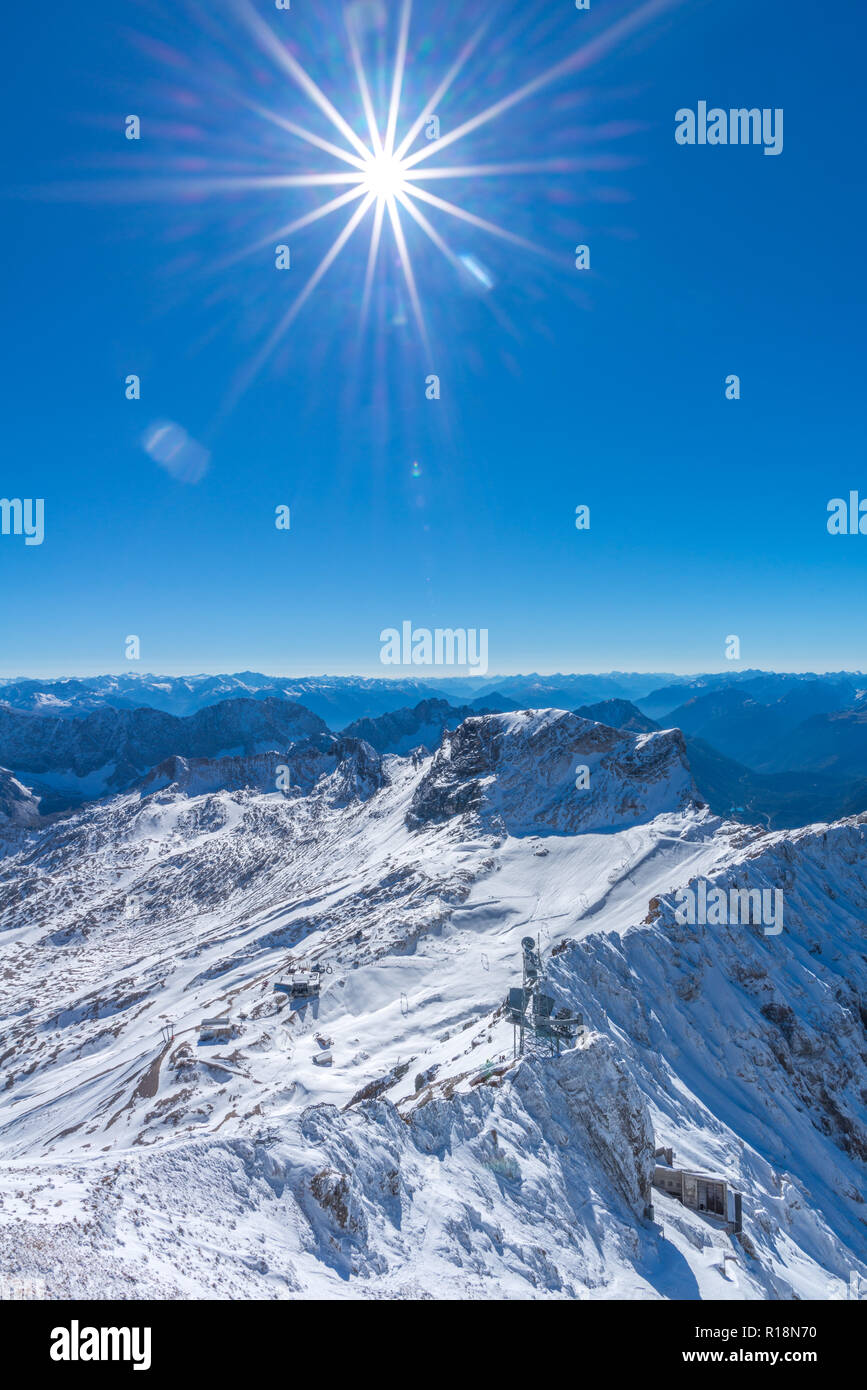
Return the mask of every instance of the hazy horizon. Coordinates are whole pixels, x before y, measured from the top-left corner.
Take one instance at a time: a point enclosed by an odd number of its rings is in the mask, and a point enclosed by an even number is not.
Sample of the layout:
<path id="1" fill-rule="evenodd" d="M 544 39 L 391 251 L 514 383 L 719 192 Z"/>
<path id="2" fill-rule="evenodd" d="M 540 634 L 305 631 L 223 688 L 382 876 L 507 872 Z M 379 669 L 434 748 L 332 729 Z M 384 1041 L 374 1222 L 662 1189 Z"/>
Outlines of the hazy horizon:
<path id="1" fill-rule="evenodd" d="M 96 680 L 105 677 L 127 676 L 138 680 L 233 677 L 248 675 L 287 680 L 348 679 L 380 680 L 398 684 L 412 680 L 421 682 L 474 681 L 489 684 L 499 679 L 571 677 L 642 677 L 685 679 L 718 676 L 730 678 L 764 674 L 802 676 L 862 676 L 866 673 L 861 668 L 833 667 L 824 668 L 806 667 L 798 669 L 739 665 L 735 667 L 712 669 L 691 668 L 687 669 L 587 668 L 583 669 L 562 667 L 549 670 L 531 669 L 508 671 L 502 669 L 481 675 L 447 669 L 434 671 L 423 666 L 406 667 L 400 675 L 383 674 L 382 670 L 347 670 L 315 671 L 307 668 L 296 671 L 264 667 L 216 667 L 210 670 L 186 668 L 139 671 L 123 668 L 80 671 L 20 672 L 0 674 L 0 682 L 6 684 L 22 681 Z"/>

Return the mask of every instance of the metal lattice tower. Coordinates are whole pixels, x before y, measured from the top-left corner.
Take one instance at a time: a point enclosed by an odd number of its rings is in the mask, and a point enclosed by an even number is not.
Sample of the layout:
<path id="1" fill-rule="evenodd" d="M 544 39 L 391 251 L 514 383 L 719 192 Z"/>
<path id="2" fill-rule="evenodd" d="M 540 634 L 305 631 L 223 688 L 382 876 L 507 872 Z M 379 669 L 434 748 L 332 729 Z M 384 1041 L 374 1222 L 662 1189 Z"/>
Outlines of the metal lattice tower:
<path id="1" fill-rule="evenodd" d="M 535 1055 L 559 1056 L 562 1043 L 571 1043 L 583 1021 L 582 1016 L 569 1014 L 567 1010 L 555 1011 L 555 999 L 542 990 L 546 975 L 539 944 L 532 936 L 522 938 L 523 966 L 522 988 L 511 988 L 506 1003 L 507 1013 L 513 1024 L 513 1047 L 515 1056 L 522 1055 L 528 1050 Z"/>

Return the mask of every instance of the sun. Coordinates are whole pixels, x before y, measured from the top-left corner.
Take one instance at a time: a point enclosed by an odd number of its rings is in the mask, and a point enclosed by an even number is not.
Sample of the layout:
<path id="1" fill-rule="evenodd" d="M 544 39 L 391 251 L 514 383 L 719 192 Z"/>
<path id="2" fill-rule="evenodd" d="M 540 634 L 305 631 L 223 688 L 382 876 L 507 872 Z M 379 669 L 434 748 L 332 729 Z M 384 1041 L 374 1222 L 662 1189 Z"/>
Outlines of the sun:
<path id="1" fill-rule="evenodd" d="M 539 256 L 561 269 L 563 256 L 432 192 L 425 184 L 468 180 L 476 192 L 487 179 L 529 175 L 558 176 L 600 166 L 593 158 L 535 158 L 449 165 L 428 161 L 552 85 L 583 71 L 656 16 L 684 0 L 647 0 L 546 69 L 441 134 L 437 110 L 489 30 L 491 19 L 485 18 L 470 36 L 407 130 L 399 132 L 413 0 L 400 0 L 397 40 L 390 85 L 386 82 L 378 111 L 362 60 L 357 17 L 361 7 L 349 6 L 346 11 L 347 38 L 367 131 L 364 139 L 247 0 L 236 0 L 240 14 L 258 45 L 309 99 L 344 141 L 341 145 L 256 102 L 248 103 L 254 112 L 286 133 L 338 161 L 338 167 L 276 176 L 230 177 L 204 180 L 204 187 L 237 191 L 238 187 L 331 188 L 339 191 L 319 206 L 305 212 L 236 254 L 233 260 L 277 243 L 337 212 L 349 210 L 347 220 L 252 360 L 239 372 L 231 402 L 240 398 L 286 334 L 357 230 L 366 221 L 370 227 L 358 333 L 365 331 L 372 303 L 377 265 L 386 235 L 390 232 L 421 344 L 428 356 L 432 348 L 404 228 L 412 222 L 462 278 L 469 272 L 490 291 L 494 283 L 475 257 L 454 247 L 430 218 L 429 210 Z M 194 185 L 186 175 L 183 186 L 187 194 Z M 435 134 L 426 129 L 435 120 Z"/>
<path id="2" fill-rule="evenodd" d="M 363 186 L 366 192 L 374 195 L 381 200 L 392 199 L 404 192 L 406 187 L 406 171 L 403 161 L 394 155 L 382 152 L 365 161 Z"/>

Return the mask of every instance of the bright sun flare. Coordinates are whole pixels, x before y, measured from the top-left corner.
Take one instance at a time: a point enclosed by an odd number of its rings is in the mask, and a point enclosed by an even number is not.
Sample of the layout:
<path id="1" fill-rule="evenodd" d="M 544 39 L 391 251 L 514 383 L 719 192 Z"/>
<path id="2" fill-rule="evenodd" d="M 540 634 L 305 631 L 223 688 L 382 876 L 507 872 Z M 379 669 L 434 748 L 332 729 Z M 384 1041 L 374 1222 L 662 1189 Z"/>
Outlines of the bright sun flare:
<path id="1" fill-rule="evenodd" d="M 394 197 L 403 191 L 405 186 L 405 173 L 403 161 L 394 156 L 383 153 L 367 160 L 364 171 L 364 182 L 366 191 L 375 195 L 381 200 Z"/>
<path id="2" fill-rule="evenodd" d="M 404 230 L 404 216 L 413 222 L 462 277 L 467 273 L 469 257 L 458 254 L 421 208 L 427 208 L 559 264 L 557 256 L 514 232 L 437 195 L 422 185 L 439 180 L 471 180 L 475 186 L 487 178 L 532 174 L 560 175 L 590 167 L 584 160 L 559 158 L 431 166 L 425 162 L 561 79 L 590 66 L 636 29 L 681 0 L 647 0 L 590 41 L 476 114 L 440 135 L 435 112 L 486 33 L 490 20 L 484 20 L 468 40 L 407 131 L 399 139 L 398 124 L 407 58 L 412 0 L 401 0 L 397 45 L 384 124 L 377 117 L 350 8 L 346 11 L 348 41 L 367 127 L 369 144 L 361 137 L 247 0 L 239 0 L 242 14 L 255 39 L 328 120 L 345 142 L 342 147 L 275 112 L 253 105 L 258 114 L 295 137 L 331 156 L 350 169 L 287 175 L 275 179 L 225 180 L 228 188 L 250 183 L 260 186 L 337 188 L 343 191 L 274 231 L 242 255 L 283 239 L 342 209 L 354 207 L 345 225 L 236 384 L 236 396 L 245 390 L 286 333 L 357 229 L 370 216 L 371 226 L 360 318 L 361 330 L 366 325 L 384 230 L 390 228 L 420 338 L 427 351 L 430 347 L 423 310 Z M 415 146 L 424 128 L 435 120 L 438 128 Z"/>

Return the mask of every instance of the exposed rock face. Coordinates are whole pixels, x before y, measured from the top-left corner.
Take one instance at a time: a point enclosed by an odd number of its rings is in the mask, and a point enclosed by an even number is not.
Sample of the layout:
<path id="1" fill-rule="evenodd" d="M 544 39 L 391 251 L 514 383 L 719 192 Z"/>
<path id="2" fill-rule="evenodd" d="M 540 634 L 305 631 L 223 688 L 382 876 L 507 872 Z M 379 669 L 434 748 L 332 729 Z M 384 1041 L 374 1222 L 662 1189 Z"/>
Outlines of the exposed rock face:
<path id="1" fill-rule="evenodd" d="M 365 741 L 360 739 L 343 737 L 335 743 L 329 754 L 338 760 L 332 776 L 331 801 L 336 805 L 344 805 L 353 800 L 366 801 L 388 782 L 379 753 Z"/>
<path id="2" fill-rule="evenodd" d="M 16 828 L 37 825 L 40 821 L 39 800 L 9 772 L 0 767 L 0 831 L 5 827 Z"/>
<path id="3" fill-rule="evenodd" d="M 654 1158 L 654 1132 L 646 1102 L 610 1039 L 594 1033 L 579 1047 L 567 1051 L 556 1061 L 548 1059 L 519 1067 L 514 1077 L 514 1089 L 550 1144 L 575 1148 L 581 1165 L 590 1165 L 603 1174 L 634 1214 L 641 1217 L 650 1200 Z"/>
<path id="4" fill-rule="evenodd" d="M 353 800 L 366 800 L 388 782 L 381 759 L 374 749 L 360 740 L 325 735 L 297 745 L 290 745 L 286 752 L 276 751 L 249 756 L 209 759 L 167 758 L 130 789 L 145 797 L 158 791 L 195 797 L 220 791 L 252 790 L 268 793 L 280 790 L 290 797 L 309 794 L 321 779 L 330 779 L 326 799 L 333 804 L 345 804 Z"/>
<path id="5" fill-rule="evenodd" d="M 351 1191 L 349 1175 L 334 1169 L 324 1168 L 317 1172 L 309 1181 L 309 1192 L 326 1218 L 338 1232 L 352 1234 L 364 1233 L 362 1222 L 351 1211 Z"/>
<path id="6" fill-rule="evenodd" d="M 447 736 L 413 797 L 408 816 L 409 825 L 419 825 L 474 811 L 486 822 L 495 820 L 511 834 L 547 831 L 562 833 L 633 824 L 668 810 L 683 808 L 698 797 L 688 768 L 683 739 L 678 730 L 634 736 L 556 709 L 477 717 L 467 720 L 452 734 Z M 589 769 L 589 784 L 581 789 L 575 784 L 578 767 Z"/>
<path id="7" fill-rule="evenodd" d="M 323 721 L 302 706 L 278 699 L 254 700 L 240 699 L 209 706 L 184 719 L 152 709 L 120 710 L 105 708 L 79 718 L 28 715 L 0 706 L 0 759 L 27 781 L 27 773 L 48 779 L 60 775 L 73 781 L 91 779 L 86 791 L 96 796 L 125 789 L 149 769 L 176 755 L 185 758 L 212 758 L 220 754 L 249 755 L 313 739 L 333 739 Z"/>
<path id="8" fill-rule="evenodd" d="M 585 1047 L 564 1053 L 554 1073 L 560 1090 L 566 1096 L 573 1133 L 582 1137 L 587 1150 L 618 1189 L 636 1214 L 641 1215 L 650 1201 L 654 1159 L 654 1133 L 646 1101 L 610 1039 L 597 1034 Z"/>

